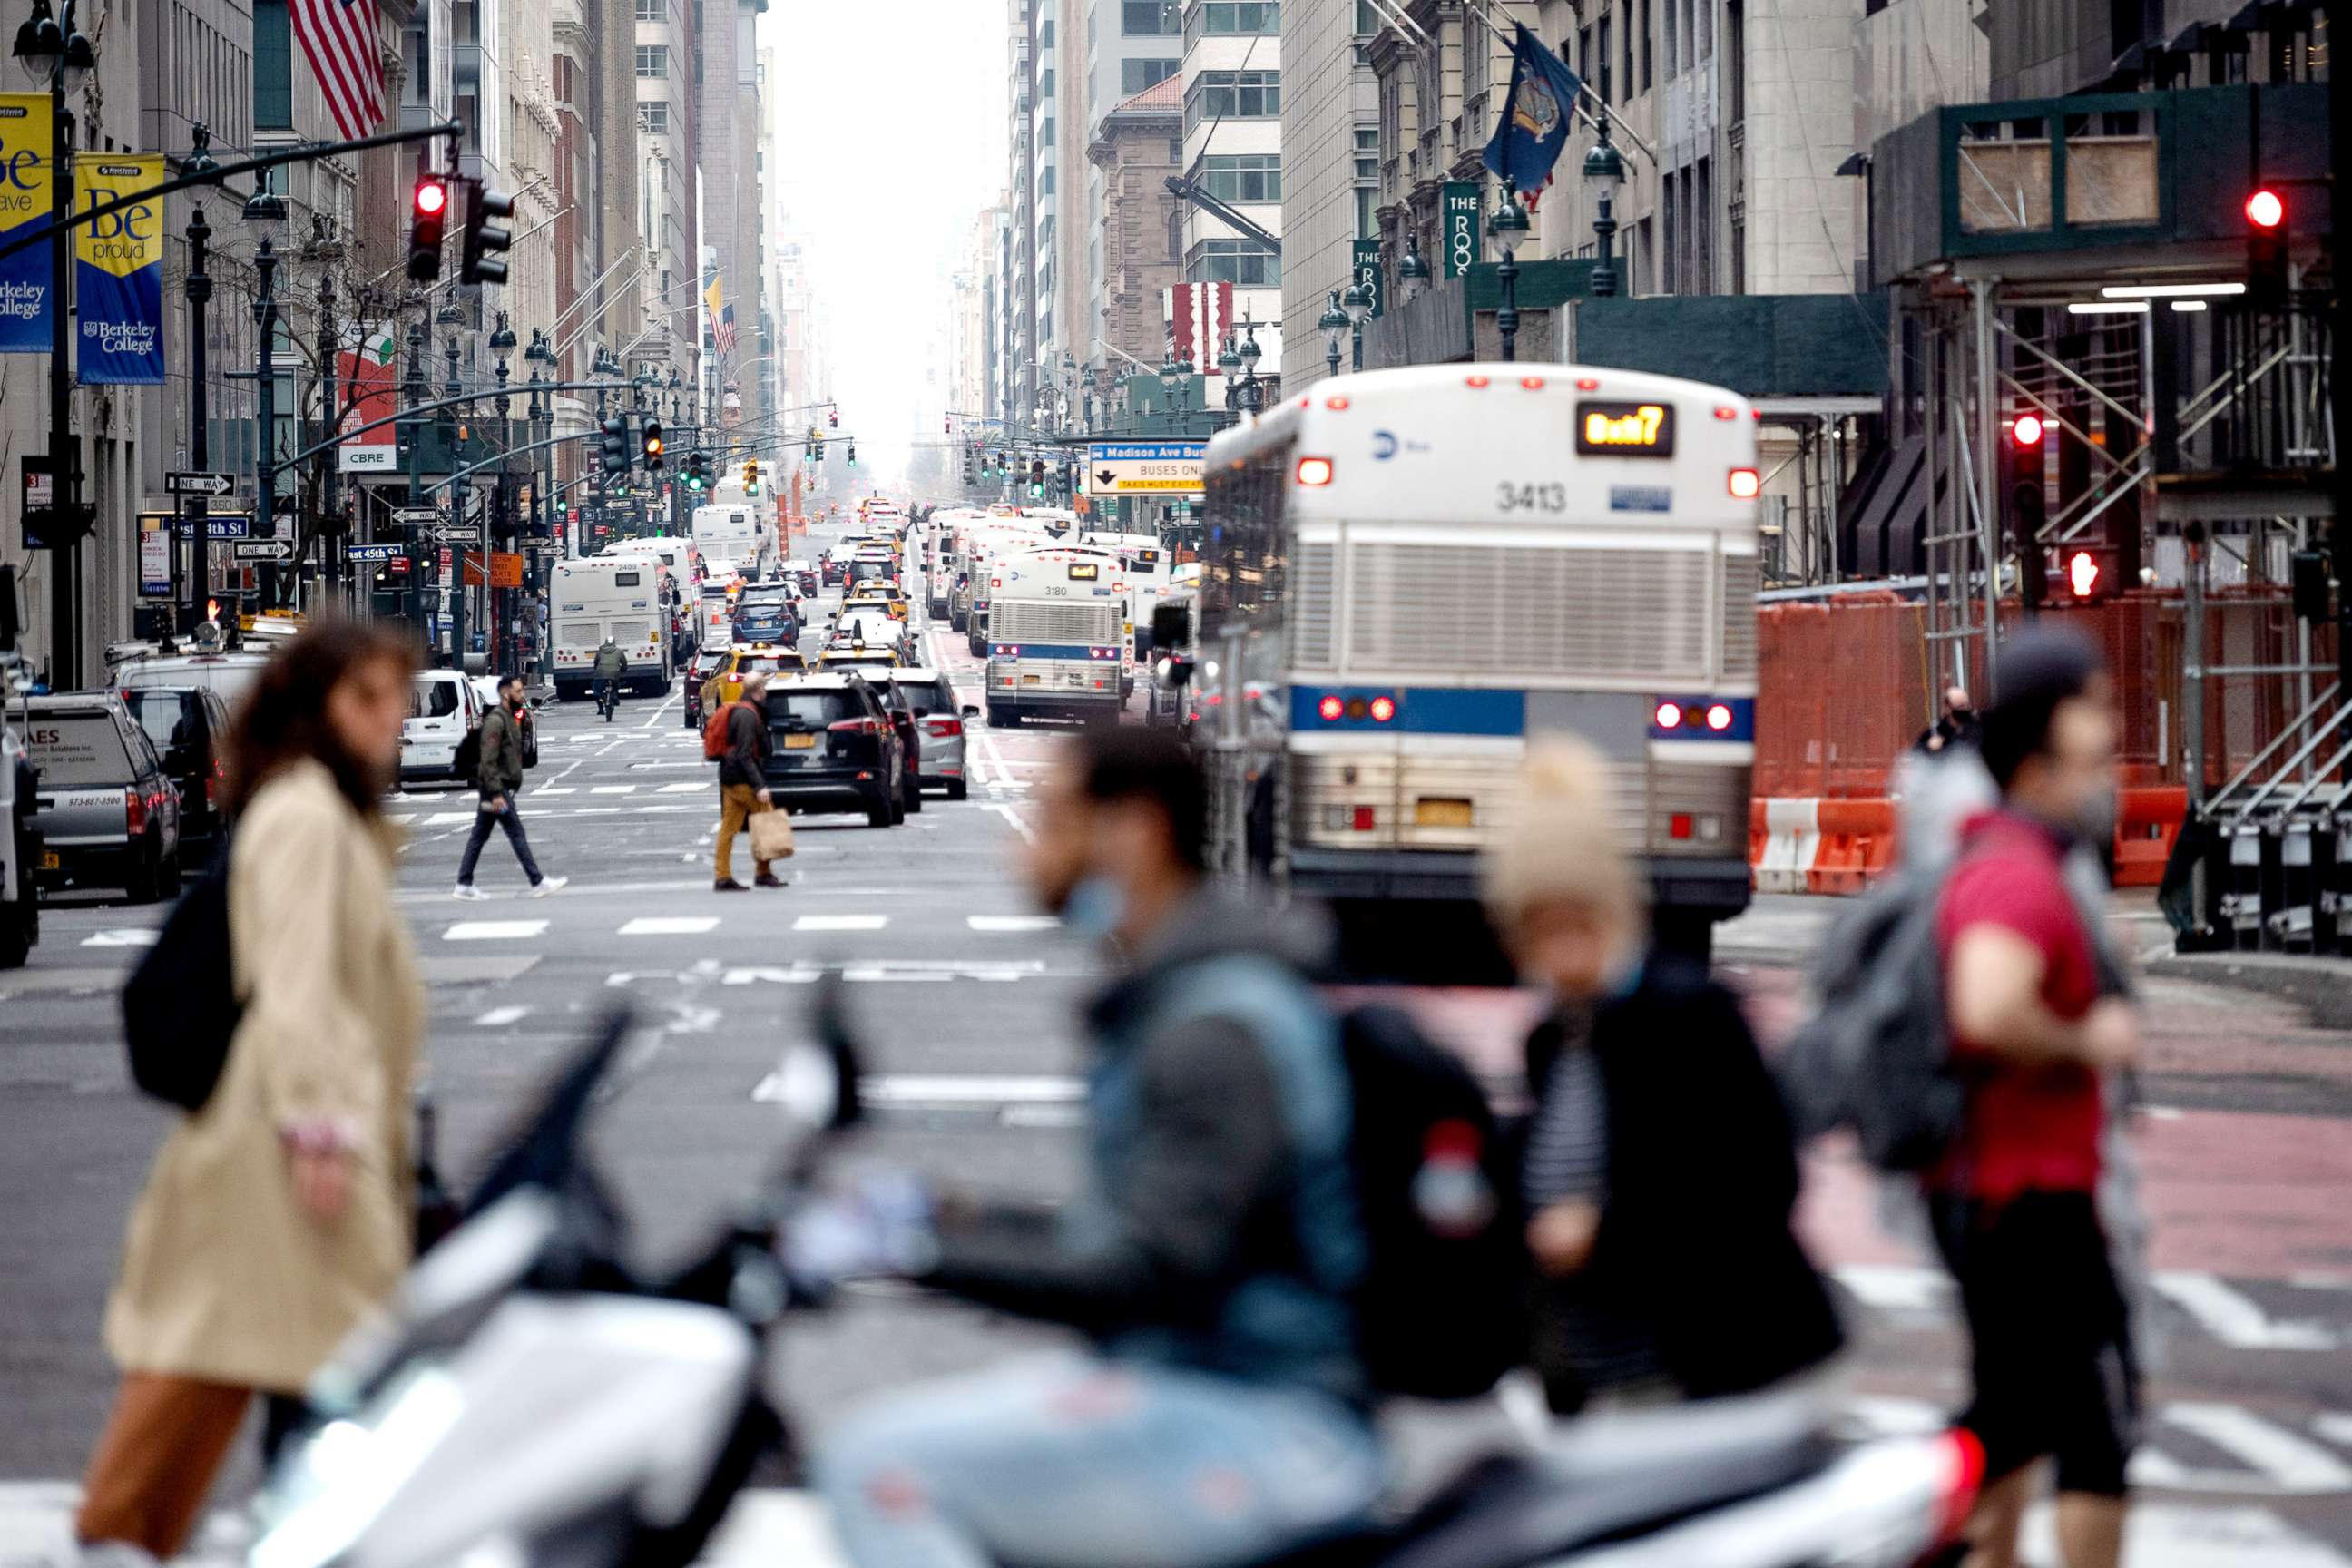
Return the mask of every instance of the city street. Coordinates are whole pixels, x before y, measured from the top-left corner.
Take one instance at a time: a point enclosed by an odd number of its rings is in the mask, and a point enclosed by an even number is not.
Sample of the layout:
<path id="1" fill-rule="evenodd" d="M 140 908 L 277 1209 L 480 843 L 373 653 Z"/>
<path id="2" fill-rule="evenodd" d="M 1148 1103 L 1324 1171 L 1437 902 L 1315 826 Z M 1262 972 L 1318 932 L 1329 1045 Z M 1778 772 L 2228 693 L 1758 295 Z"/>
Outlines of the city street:
<path id="1" fill-rule="evenodd" d="M 677 1255 L 748 1188 L 785 1132 L 759 1088 L 802 1020 L 819 968 L 842 965 L 872 1058 L 870 1154 L 982 1188 L 1054 1196 L 1073 1170 L 1077 1057 L 1071 1015 L 1101 963 L 1027 905 L 1013 861 L 1037 822 L 1028 799 L 1054 742 L 1049 730 L 972 731 L 971 799 L 931 798 L 903 827 L 877 831 L 855 817 L 803 817 L 786 889 L 722 897 L 709 890 L 716 789 L 676 696 L 630 701 L 608 725 L 585 702 L 548 709 L 523 810 L 542 866 L 573 879 L 558 896 L 530 900 L 501 839 L 491 839 L 478 880 L 494 903 L 452 901 L 453 868 L 475 808 L 465 789 L 403 791 L 386 808 L 408 829 L 400 893 L 432 988 L 432 1084 L 442 1112 L 444 1170 L 462 1179 L 538 1080 L 609 1006 L 627 1005 L 640 1022 L 598 1139 L 648 1258 Z M 2264 988 L 2268 975 L 2163 962 L 2147 984 L 2152 1048 L 2139 1134 L 2155 1231 L 2156 1358 L 2132 1562 L 2147 1568 L 2339 1568 L 2352 1557 L 2352 1041 Z M 119 1043 L 114 992 L 161 913 L 83 898 L 52 909 L 31 968 L 1 976 L 0 1189 L 25 1195 L 0 1226 L 0 1562 L 52 1561 L 70 1490 L 112 1386 L 97 1329 L 125 1216 L 165 1117 L 130 1090 Z M 1816 1154 L 1805 1222 L 1822 1261 L 1834 1269 L 1855 1342 L 1863 1419 L 1889 1429 L 1930 1424 L 1958 1397 L 1958 1350 L 1942 1273 L 1881 1233 L 1860 1167 L 1831 1150 Z M 877 1291 L 791 1335 L 772 1373 L 775 1393 L 815 1429 L 870 1390 L 979 1363 L 1045 1336 L 961 1307 Z M 1718 958 L 1768 1037 L 1785 1029 L 1831 900 L 1769 897 L 1723 933 Z M 716 1555 L 730 1563 L 806 1561 L 826 1548 L 799 1495 L 769 1486 L 747 1499 Z M 1510 994 L 1424 994 L 1431 1018 L 1491 1066 L 1507 1063 L 1523 1004 Z M 1432 1471 L 1480 1428 L 1459 1415 L 1406 1421 L 1416 1471 Z M 934 654 L 970 696 L 979 669 L 942 625 Z M 215 1520 L 205 1551 L 234 1547 L 234 1509 Z M 226 1500 L 253 1484 L 248 1458 L 227 1478 Z M 2145 902 L 2118 911 L 2157 936 Z"/>

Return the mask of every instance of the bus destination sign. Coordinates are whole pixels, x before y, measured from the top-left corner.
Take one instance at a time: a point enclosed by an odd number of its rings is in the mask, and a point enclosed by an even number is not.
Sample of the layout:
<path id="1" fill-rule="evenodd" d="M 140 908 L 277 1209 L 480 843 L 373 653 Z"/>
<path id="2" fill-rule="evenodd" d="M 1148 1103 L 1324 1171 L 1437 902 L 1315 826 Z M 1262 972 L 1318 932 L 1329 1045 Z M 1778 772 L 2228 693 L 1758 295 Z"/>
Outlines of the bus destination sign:
<path id="1" fill-rule="evenodd" d="M 1577 405 L 1576 448 L 1580 454 L 1668 458 L 1673 455 L 1675 442 L 1674 410 L 1671 405 L 1656 403 L 1580 400 Z"/>

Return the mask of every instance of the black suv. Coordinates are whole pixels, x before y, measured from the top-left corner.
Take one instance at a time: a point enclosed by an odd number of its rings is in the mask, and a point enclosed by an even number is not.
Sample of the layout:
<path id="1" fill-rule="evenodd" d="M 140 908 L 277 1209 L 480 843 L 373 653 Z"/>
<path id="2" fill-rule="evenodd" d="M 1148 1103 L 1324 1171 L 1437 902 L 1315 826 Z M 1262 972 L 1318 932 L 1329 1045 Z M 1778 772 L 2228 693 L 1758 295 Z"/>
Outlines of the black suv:
<path id="1" fill-rule="evenodd" d="M 858 676 L 817 674 L 774 680 L 768 691 L 767 707 L 772 746 L 767 774 L 772 799 L 790 812 L 865 811 L 869 826 L 887 826 L 904 820 L 908 770 L 898 729 L 881 692 Z"/>
<path id="2" fill-rule="evenodd" d="M 192 688 L 141 687 L 122 689 L 122 700 L 155 748 L 181 798 L 180 835 L 184 863 L 200 867 L 215 842 L 224 822 L 226 775 L 223 757 L 230 718 L 221 699 L 210 690 Z"/>

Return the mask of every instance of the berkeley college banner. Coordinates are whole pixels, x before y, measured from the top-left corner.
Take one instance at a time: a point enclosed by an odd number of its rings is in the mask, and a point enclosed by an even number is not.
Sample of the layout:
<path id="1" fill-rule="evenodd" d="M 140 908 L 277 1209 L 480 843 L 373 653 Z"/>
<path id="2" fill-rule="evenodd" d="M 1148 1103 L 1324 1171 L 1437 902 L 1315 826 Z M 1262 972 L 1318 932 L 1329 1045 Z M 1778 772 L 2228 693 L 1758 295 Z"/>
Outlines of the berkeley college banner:
<path id="1" fill-rule="evenodd" d="M 163 201 L 159 197 L 137 203 L 78 227 L 75 237 L 77 314 L 79 325 L 78 379 L 81 384 L 161 384 L 164 379 L 162 310 Z M 163 154 L 84 153 L 76 157 L 77 188 L 86 212 L 119 198 L 146 192 L 166 180 Z"/>
<path id="2" fill-rule="evenodd" d="M 0 93 L 0 241 L 48 222 L 52 202 L 52 124 L 49 94 L 44 93 Z M 49 243 L 40 240 L 0 258 L 0 353 L 45 353 L 50 352 L 53 296 Z"/>

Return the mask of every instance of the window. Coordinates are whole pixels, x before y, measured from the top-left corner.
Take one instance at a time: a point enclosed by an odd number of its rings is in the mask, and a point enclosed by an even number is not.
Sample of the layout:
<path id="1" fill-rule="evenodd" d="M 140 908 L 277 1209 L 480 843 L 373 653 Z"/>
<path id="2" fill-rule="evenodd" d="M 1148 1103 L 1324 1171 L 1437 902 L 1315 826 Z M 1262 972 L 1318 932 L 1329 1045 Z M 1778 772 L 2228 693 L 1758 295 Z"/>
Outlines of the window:
<path id="1" fill-rule="evenodd" d="M 1043 22 L 1039 37 L 1039 48 L 1041 53 L 1053 50 L 1055 44 L 1055 21 L 1048 17 Z"/>
<path id="2" fill-rule="evenodd" d="M 1382 25 L 1380 17 L 1369 0 L 1355 0 L 1355 33 L 1360 36 L 1368 36 L 1378 32 Z"/>
<path id="3" fill-rule="evenodd" d="M 1603 16 L 1597 24 L 1595 39 L 1597 46 L 1595 63 L 1599 73 L 1597 79 L 1591 79 L 1601 104 L 1607 105 L 1612 101 L 1610 79 L 1611 26 L 1609 18 Z"/>
<path id="4" fill-rule="evenodd" d="M 1177 34 L 1181 29 L 1175 15 L 1176 7 L 1167 0 L 1121 0 L 1121 33 L 1126 36 L 1154 36 Z"/>
<path id="5" fill-rule="evenodd" d="M 1281 282 L 1279 255 L 1255 240 L 1230 239 L 1206 239 L 1198 243 L 1187 275 L 1190 282 L 1229 282 L 1254 287 L 1276 287 Z"/>
<path id="6" fill-rule="evenodd" d="M 1171 164 L 1180 164 L 1184 161 L 1181 138 L 1171 138 L 1168 142 L 1167 162 Z"/>
<path id="7" fill-rule="evenodd" d="M 1049 67 L 1042 74 L 1037 90 L 1041 98 L 1051 98 L 1055 90 L 1055 70 Z"/>
<path id="8" fill-rule="evenodd" d="M 635 75 L 642 79 L 665 79 L 667 75 L 667 47 L 661 45 L 639 45 L 635 50 Z"/>
<path id="9" fill-rule="evenodd" d="M 1236 36 L 1280 33 L 1280 6 L 1276 0 L 1204 0 L 1191 6 L 1184 33 L 1188 48 L 1203 36 Z"/>
<path id="10" fill-rule="evenodd" d="M 291 40 L 287 0 L 256 0 L 254 11 L 253 104 L 254 122 L 257 129 L 291 129 L 293 121 L 291 109 Z"/>
<path id="11" fill-rule="evenodd" d="M 666 0 L 635 0 L 634 16 L 638 21 L 659 22 L 666 19 Z"/>
<path id="12" fill-rule="evenodd" d="M 1276 154 L 1208 155 L 1203 161 L 1205 188 L 1210 195 L 1227 202 L 1268 203 L 1282 200 L 1280 155 Z"/>
<path id="13" fill-rule="evenodd" d="M 1055 168 L 1052 165 L 1047 165 L 1039 176 L 1036 188 L 1036 194 L 1041 196 L 1054 195 L 1055 187 Z"/>
<path id="14" fill-rule="evenodd" d="M 1129 58 L 1121 61 L 1121 88 L 1123 94 L 1129 96 L 1143 91 L 1177 74 L 1181 61 L 1171 58 Z"/>
<path id="15" fill-rule="evenodd" d="M 1639 61 L 1638 91 L 1648 92 L 1653 89 L 1653 48 L 1651 21 L 1651 0 L 1639 0 Z"/>
<path id="16" fill-rule="evenodd" d="M 667 134 L 669 130 L 669 103 L 665 100 L 648 100 L 639 104 L 646 130 L 652 134 Z"/>
<path id="17" fill-rule="evenodd" d="M 1591 29 L 1588 26 L 1580 31 L 1574 69 L 1580 79 L 1597 89 L 1597 83 L 1594 77 L 1591 47 Z"/>
<path id="18" fill-rule="evenodd" d="M 1358 152 L 1377 154 L 1380 145 L 1380 133 L 1377 128 L 1368 127 L 1358 127 L 1354 132 L 1354 144 Z"/>
<path id="19" fill-rule="evenodd" d="M 1188 133 L 1201 124 L 1226 118 L 1244 119 L 1276 118 L 1280 113 L 1279 71 L 1203 71 L 1194 79 L 1187 94 L 1186 126 Z"/>
<path id="20" fill-rule="evenodd" d="M 1356 237 L 1368 239 L 1378 237 L 1376 211 L 1377 191 L 1371 185 L 1359 184 L 1354 191 L 1356 208 Z"/>

